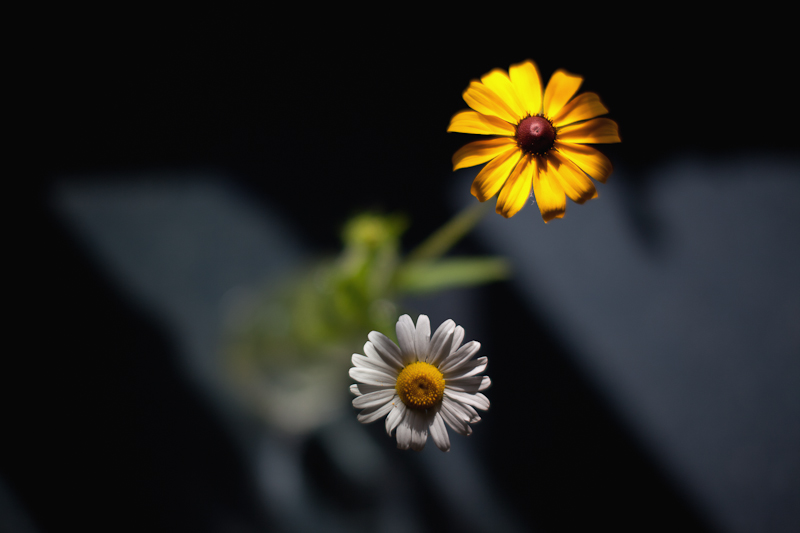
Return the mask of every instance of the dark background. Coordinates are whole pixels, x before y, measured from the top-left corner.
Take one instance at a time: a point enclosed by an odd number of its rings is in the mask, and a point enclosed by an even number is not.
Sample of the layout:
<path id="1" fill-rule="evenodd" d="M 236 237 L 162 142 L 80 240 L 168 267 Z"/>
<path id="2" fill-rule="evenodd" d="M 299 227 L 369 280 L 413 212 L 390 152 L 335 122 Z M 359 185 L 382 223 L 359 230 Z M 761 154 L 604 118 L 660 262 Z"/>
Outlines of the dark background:
<path id="1" fill-rule="evenodd" d="M 39 51 L 24 50 L 19 111 L 32 118 L 31 152 L 22 165 L 24 207 L 15 225 L 22 240 L 21 327 L 10 333 L 17 340 L 6 408 L 2 470 L 9 492 L 37 531 L 93 530 L 212 531 L 222 515 L 246 531 L 269 530 L 273 523 L 259 508 L 248 468 L 204 399 L 188 386 L 173 356 L 175 347 L 158 321 L 121 295 L 81 242 L 63 226 L 48 202 L 52 184 L 60 178 L 104 175 L 125 177 L 152 170 L 221 171 L 248 197 L 269 203 L 313 248 L 334 253 L 338 244 L 337 228 L 352 213 L 365 207 L 407 212 L 414 223 L 403 241 L 411 248 L 451 215 L 443 208 L 449 184 L 436 179 L 450 172 L 450 155 L 470 138 L 445 132 L 450 116 L 465 106 L 460 95 L 471 79 L 530 57 L 536 61 L 545 80 L 559 67 L 584 76 L 583 90 L 597 91 L 620 126 L 622 144 L 603 148 L 615 164 L 625 163 L 631 194 L 631 215 L 645 240 L 655 238 L 635 205 L 645 172 L 676 153 L 735 154 L 745 151 L 796 154 L 794 83 L 787 43 L 773 21 L 724 16 L 708 20 L 652 13 L 635 24 L 621 15 L 576 21 L 564 13 L 513 14 L 489 6 L 470 20 L 421 25 L 386 16 L 365 24 L 342 24 L 340 14 L 315 14 L 314 19 L 242 16 L 233 21 L 212 16 L 157 23 L 115 18 L 99 24 L 66 22 L 40 27 L 29 39 Z M 486 462 L 506 500 L 533 530 L 576 530 L 605 525 L 619 531 L 650 529 L 712 530 L 689 496 L 680 492 L 594 389 L 506 283 L 482 293 L 488 309 L 502 307 L 514 312 L 485 315 L 495 346 L 513 352 L 514 339 L 503 340 L 502 332 L 519 327 L 541 338 L 541 357 L 524 368 L 534 377 L 529 391 L 534 425 L 545 438 L 532 442 L 523 438 L 486 450 Z M 313 440 L 304 452 L 314 483 L 334 501 L 349 501 Z M 513 412 L 495 410 L 489 429 L 515 423 Z M 469 238 L 462 249 L 481 252 Z M 507 394 L 495 387 L 492 402 Z"/>

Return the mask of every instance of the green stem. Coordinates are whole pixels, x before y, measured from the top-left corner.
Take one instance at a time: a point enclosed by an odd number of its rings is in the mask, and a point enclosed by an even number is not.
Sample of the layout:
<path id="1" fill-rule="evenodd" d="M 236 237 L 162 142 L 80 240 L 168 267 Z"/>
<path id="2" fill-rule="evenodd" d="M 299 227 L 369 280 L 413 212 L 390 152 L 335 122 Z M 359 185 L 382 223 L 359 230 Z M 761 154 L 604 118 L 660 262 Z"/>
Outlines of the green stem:
<path id="1" fill-rule="evenodd" d="M 477 224 L 492 207 L 495 202 L 488 201 L 483 203 L 474 203 L 464 209 L 431 235 L 409 254 L 407 259 L 410 261 L 429 260 L 440 257 L 477 225 Z"/>

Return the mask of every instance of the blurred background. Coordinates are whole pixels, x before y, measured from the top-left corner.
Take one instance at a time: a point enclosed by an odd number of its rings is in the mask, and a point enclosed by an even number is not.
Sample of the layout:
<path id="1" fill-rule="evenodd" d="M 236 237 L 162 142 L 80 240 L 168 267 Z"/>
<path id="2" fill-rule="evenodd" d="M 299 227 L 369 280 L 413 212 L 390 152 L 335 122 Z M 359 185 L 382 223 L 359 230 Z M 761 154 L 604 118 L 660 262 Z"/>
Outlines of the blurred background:
<path id="1" fill-rule="evenodd" d="M 99 25 L 65 19 L 35 27 L 20 50 L 19 109 L 28 118 L 25 156 L 11 182 L 23 182 L 22 204 L 12 219 L 22 273 L 11 291 L 20 297 L 10 334 L 22 342 L 8 353 L 0 497 L 0 530 L 21 532 L 162 530 L 212 532 L 573 531 L 604 526 L 617 530 L 796 531 L 800 528 L 800 216 L 800 162 L 792 64 L 795 46 L 773 18 L 717 16 L 713 21 L 651 13 L 635 27 L 619 14 L 581 19 L 550 13 L 528 23 L 499 8 L 496 15 L 421 24 L 390 17 L 357 24 L 344 22 L 347 13 L 222 17 L 210 13 L 159 22 L 110 17 Z M 534 204 L 509 221 L 491 213 L 452 253 L 508 258 L 510 279 L 473 288 L 376 300 L 365 320 L 326 311 L 348 324 L 330 332 L 316 323 L 341 260 L 346 221 L 362 211 L 397 216 L 396 253 L 407 253 L 468 204 L 474 169 L 451 172 L 451 154 L 475 136 L 445 133 L 450 116 L 466 107 L 460 95 L 471 79 L 530 57 L 546 80 L 558 67 L 584 76 L 582 91 L 597 91 L 619 125 L 623 143 L 601 147 L 616 167 L 597 199 L 581 207 L 568 202 L 566 218 L 544 225 Z M 347 394 L 349 357 L 363 346 L 372 321 L 393 323 L 403 312 L 428 314 L 434 326 L 452 317 L 489 357 L 491 407 L 468 439 L 451 433 L 452 451 L 444 455 L 430 442 L 421 454 L 399 451 L 380 423 L 360 426 Z M 240 353 L 261 354 L 267 362 L 255 370 L 241 363 Z M 297 312 L 302 285 L 311 293 Z M 486 30 L 487 19 L 497 18 L 498 32 Z"/>

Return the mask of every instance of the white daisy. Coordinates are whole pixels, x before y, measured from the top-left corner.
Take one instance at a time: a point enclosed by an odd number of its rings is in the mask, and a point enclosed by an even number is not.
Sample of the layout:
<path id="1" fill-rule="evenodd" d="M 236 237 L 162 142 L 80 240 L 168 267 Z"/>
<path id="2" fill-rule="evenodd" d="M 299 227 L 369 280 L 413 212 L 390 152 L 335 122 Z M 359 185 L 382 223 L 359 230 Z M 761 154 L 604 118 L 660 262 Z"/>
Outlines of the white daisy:
<path id="1" fill-rule="evenodd" d="M 420 315 L 415 326 L 409 315 L 403 315 L 398 319 L 396 331 L 400 347 L 380 332 L 372 331 L 364 348 L 365 355 L 353 354 L 352 359 L 354 366 L 349 372 L 350 377 L 359 382 L 350 386 L 350 391 L 358 397 L 353 400 L 353 406 L 363 410 L 357 415 L 360 423 L 370 423 L 386 415 L 386 429 L 390 437 L 395 428 L 398 448 L 420 450 L 424 448 L 429 431 L 436 445 L 443 451 L 449 451 L 450 443 L 445 423 L 459 434 L 470 435 L 472 430 L 469 424 L 481 421 L 476 409 L 487 410 L 490 404 L 488 398 L 480 392 L 492 385 L 489 377 L 480 375 L 488 364 L 487 356 L 473 359 L 481 344 L 473 340 L 461 346 L 465 331 L 449 319 L 439 326 L 431 339 L 430 321 L 426 315 Z"/>

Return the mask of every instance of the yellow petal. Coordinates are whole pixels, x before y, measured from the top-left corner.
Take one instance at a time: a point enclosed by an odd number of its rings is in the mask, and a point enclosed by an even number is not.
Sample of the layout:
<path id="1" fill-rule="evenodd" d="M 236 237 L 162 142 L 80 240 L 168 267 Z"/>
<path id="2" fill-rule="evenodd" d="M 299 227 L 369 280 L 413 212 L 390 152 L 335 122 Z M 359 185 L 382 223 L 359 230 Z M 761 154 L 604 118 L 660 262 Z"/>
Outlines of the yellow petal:
<path id="1" fill-rule="evenodd" d="M 590 178 L 572 162 L 557 152 L 554 151 L 549 154 L 551 166 L 548 167 L 548 172 L 557 178 L 562 188 L 569 198 L 575 202 L 581 204 L 596 196 L 596 189 Z"/>
<path id="2" fill-rule="evenodd" d="M 510 80 L 520 98 L 522 104 L 527 115 L 536 115 L 542 112 L 542 92 L 541 79 L 535 63 L 531 60 L 527 60 L 522 63 L 513 65 L 509 68 Z"/>
<path id="3" fill-rule="evenodd" d="M 558 127 L 570 124 L 578 121 L 590 119 L 607 113 L 608 109 L 601 103 L 597 94 L 591 92 L 587 92 L 579 95 L 564 106 L 553 118 L 553 124 Z"/>
<path id="4" fill-rule="evenodd" d="M 516 124 L 521 118 L 499 95 L 480 82 L 476 81 L 472 81 L 469 86 L 461 95 L 469 107 L 482 114 L 495 116 L 508 122 Z"/>
<path id="5" fill-rule="evenodd" d="M 617 125 L 613 120 L 606 118 L 597 118 L 588 121 L 563 127 L 558 129 L 557 136 L 558 140 L 564 143 L 611 143 L 620 142 Z"/>
<path id="6" fill-rule="evenodd" d="M 581 169 L 595 179 L 601 182 L 605 183 L 612 170 L 612 165 L 609 159 L 603 154 L 591 146 L 578 144 L 564 143 L 556 140 L 555 147 L 557 150 Z"/>
<path id="7" fill-rule="evenodd" d="M 526 203 L 530 197 L 533 176 L 536 169 L 536 158 L 531 156 L 525 156 L 517 165 L 509 177 L 502 189 L 498 197 L 496 208 L 496 212 L 507 218 L 509 218 L 516 214 Z"/>
<path id="8" fill-rule="evenodd" d="M 564 106 L 577 91 L 583 80 L 581 76 L 571 74 L 561 69 L 553 74 L 545 90 L 543 107 L 545 116 L 549 117 L 553 117 L 559 113 Z"/>
<path id="9" fill-rule="evenodd" d="M 513 148 L 499 155 L 489 162 L 479 173 L 474 180 L 471 187 L 471 193 L 481 202 L 485 201 L 493 196 L 498 192 L 521 157 L 522 153 L 515 145 Z"/>
<path id="10" fill-rule="evenodd" d="M 502 99 L 508 105 L 518 118 L 517 121 L 527 114 L 524 107 L 506 72 L 501 69 L 494 69 L 481 78 L 482 83 Z"/>
<path id="11" fill-rule="evenodd" d="M 563 218 L 566 208 L 566 200 L 564 192 L 558 183 L 549 173 L 545 163 L 546 159 L 541 157 L 537 157 L 537 167 L 538 172 L 534 173 L 533 180 L 533 188 L 535 197 L 543 219 L 546 223 L 555 218 Z"/>
<path id="12" fill-rule="evenodd" d="M 452 118 L 447 130 L 449 132 L 454 132 L 478 134 L 514 136 L 516 132 L 515 126 L 503 120 L 493 116 L 483 115 L 474 111 L 464 110 L 455 114 Z"/>
<path id="13" fill-rule="evenodd" d="M 515 139 L 508 137 L 500 137 L 494 139 L 475 141 L 464 146 L 455 153 L 452 158 L 453 166 L 454 171 L 458 169 L 478 165 L 486 162 L 503 153 L 516 144 Z"/>

